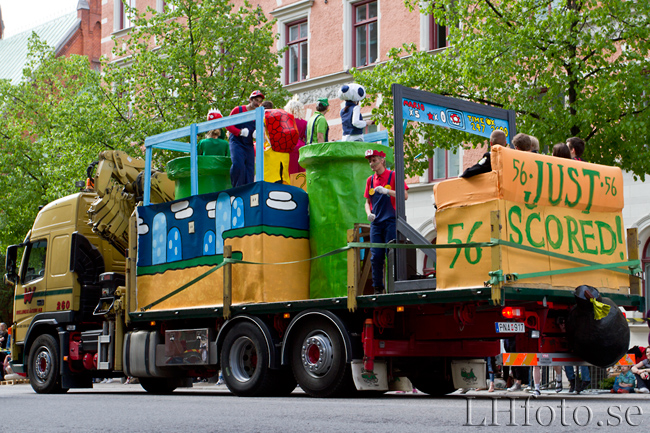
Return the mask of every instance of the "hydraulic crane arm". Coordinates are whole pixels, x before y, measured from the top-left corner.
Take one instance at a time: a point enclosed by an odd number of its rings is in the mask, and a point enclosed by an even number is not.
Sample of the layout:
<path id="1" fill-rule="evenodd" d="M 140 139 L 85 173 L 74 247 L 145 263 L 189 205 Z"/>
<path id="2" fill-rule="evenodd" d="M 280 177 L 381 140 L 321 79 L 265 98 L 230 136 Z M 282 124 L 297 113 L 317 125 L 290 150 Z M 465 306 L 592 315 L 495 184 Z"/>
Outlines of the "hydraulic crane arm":
<path id="1" fill-rule="evenodd" d="M 90 207 L 88 212 L 93 231 L 109 241 L 124 254 L 128 246 L 128 221 L 135 208 L 142 200 L 143 192 L 145 161 L 140 158 L 134 158 L 121 151 L 114 150 L 101 152 L 98 161 L 90 165 L 88 169 L 88 177 L 92 179 L 92 187 L 98 196 Z M 174 200 L 174 182 L 170 181 L 164 172 L 152 171 L 151 178 L 151 203 L 159 203 Z M 91 176 L 94 167 L 95 175 Z"/>

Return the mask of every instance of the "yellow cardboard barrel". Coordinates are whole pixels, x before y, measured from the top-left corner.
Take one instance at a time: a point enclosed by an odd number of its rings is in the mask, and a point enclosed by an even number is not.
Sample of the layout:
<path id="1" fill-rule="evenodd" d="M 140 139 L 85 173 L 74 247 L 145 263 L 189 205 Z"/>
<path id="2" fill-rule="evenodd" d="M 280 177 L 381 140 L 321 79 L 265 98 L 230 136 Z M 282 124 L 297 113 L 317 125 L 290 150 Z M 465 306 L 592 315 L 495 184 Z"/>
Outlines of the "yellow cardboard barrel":
<path id="1" fill-rule="evenodd" d="M 622 219 L 623 197 L 622 171 L 618 168 L 547 156 L 495 146 L 490 154 L 493 171 L 467 179 L 460 178 L 442 182 L 433 187 L 437 208 L 436 218 L 438 243 L 444 244 L 490 241 L 490 212 L 500 210 L 501 238 L 516 244 L 603 264 L 626 261 L 626 246 Z M 489 280 L 488 274 L 492 269 L 491 247 L 438 249 L 437 264 L 438 288 L 479 287 Z M 609 270 L 597 270 L 518 280 L 513 284 L 520 287 L 559 288 L 573 288 L 585 283 L 604 291 L 617 291 L 630 285 L 626 275 Z M 520 274 L 552 271 L 583 266 L 579 263 L 509 247 L 502 247 L 502 268 L 503 274 L 516 273 Z"/>

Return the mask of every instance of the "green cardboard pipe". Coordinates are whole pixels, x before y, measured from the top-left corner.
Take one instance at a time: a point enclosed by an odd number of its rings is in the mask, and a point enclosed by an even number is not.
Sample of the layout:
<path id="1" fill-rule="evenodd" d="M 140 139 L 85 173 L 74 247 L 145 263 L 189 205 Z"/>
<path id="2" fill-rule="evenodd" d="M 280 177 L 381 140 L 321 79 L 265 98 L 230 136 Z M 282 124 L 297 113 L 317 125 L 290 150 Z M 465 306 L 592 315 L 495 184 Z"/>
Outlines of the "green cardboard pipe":
<path id="1" fill-rule="evenodd" d="M 368 223 L 366 214 L 364 193 L 367 178 L 373 173 L 365 157 L 366 149 L 376 149 L 387 153 L 386 162 L 389 167 L 394 164 L 393 150 L 389 147 L 374 143 L 352 142 L 331 142 L 305 146 L 301 148 L 299 162 L 306 170 L 306 179 L 310 210 L 310 247 L 312 257 L 340 248 L 347 244 L 347 230 L 352 229 L 355 223 Z M 338 254 L 312 261 L 310 281 L 310 299 L 347 296 L 347 254 Z"/>
<path id="2" fill-rule="evenodd" d="M 231 188 L 230 171 L 232 163 L 230 157 L 204 155 L 206 156 L 198 156 L 198 193 L 201 194 L 225 190 Z M 190 159 L 189 155 L 171 160 L 167 164 L 167 175 L 169 179 L 175 181 L 175 199 L 185 198 L 191 196 Z"/>

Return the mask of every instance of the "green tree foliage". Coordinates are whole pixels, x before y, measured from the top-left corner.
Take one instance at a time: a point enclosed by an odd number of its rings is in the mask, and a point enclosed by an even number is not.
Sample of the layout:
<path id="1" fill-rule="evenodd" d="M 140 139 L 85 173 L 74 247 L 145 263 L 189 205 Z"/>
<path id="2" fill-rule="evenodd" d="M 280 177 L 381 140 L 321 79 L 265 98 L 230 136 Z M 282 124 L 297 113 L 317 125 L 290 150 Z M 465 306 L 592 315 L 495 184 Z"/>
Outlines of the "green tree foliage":
<path id="1" fill-rule="evenodd" d="M 0 144 L 2 151 L 0 162 L 0 246 L 3 252 L 7 245 L 22 241 L 33 221 L 39 206 L 75 191 L 75 181 L 85 181 L 87 165 L 98 157 L 99 150 L 123 146 L 121 127 L 113 122 L 109 112 L 104 109 L 100 88 L 100 73 L 91 69 L 88 59 L 80 56 L 56 57 L 54 51 L 33 34 L 29 45 L 30 55 L 28 64 L 24 71 L 24 79 L 19 85 L 12 85 L 7 81 L 0 82 Z"/>
<path id="2" fill-rule="evenodd" d="M 126 38 L 116 37 L 114 55 L 125 60 L 111 63 L 106 61 L 104 69 L 108 81 L 114 84 L 116 92 L 121 95 L 131 95 L 130 120 L 136 123 L 142 139 L 146 136 L 205 120 L 209 107 L 219 108 L 226 117 L 235 106 L 248 103 L 248 97 L 253 90 L 259 89 L 278 105 L 284 103 L 288 93 L 281 87 L 280 79 L 279 53 L 270 51 L 278 37 L 272 32 L 272 22 L 267 20 L 260 7 L 252 8 L 248 3 L 236 10 L 228 0 L 172 0 L 166 2 L 166 12 L 159 13 L 149 8 L 145 11 L 129 10 L 134 26 Z"/>
<path id="3" fill-rule="evenodd" d="M 102 73 L 92 69 L 87 58 L 79 56 L 59 57 L 35 35 L 30 40 L 29 62 L 24 71 L 24 81 L 17 85 L 0 81 L 0 174 L 0 250 L 4 252 L 8 245 L 21 242 L 34 221 L 39 206 L 76 191 L 75 182 L 85 180 L 87 166 L 96 159 L 99 152 L 108 149 L 123 149 L 133 156 L 142 156 L 144 137 L 197 122 L 203 122 L 210 107 L 220 108 L 225 116 L 237 105 L 246 103 L 251 90 L 259 89 L 278 105 L 283 104 L 288 94 L 280 84 L 279 54 L 270 51 L 276 40 L 272 28 L 259 7 L 253 9 L 248 3 L 235 11 L 228 0 L 171 0 L 165 13 L 131 11 L 134 26 L 115 37 L 115 58 L 104 60 Z M 156 166 L 163 167 L 167 160 L 180 155 L 160 152 L 156 157 Z M 120 56 L 129 56 L 125 61 L 114 61 Z"/>
<path id="4" fill-rule="evenodd" d="M 437 0 L 420 12 L 434 15 L 436 21 L 449 29 L 449 49 L 435 53 L 418 51 L 414 44 L 391 50 L 389 61 L 369 71 L 353 71 L 356 80 L 365 86 L 370 97 L 367 102 L 382 101 L 376 110 L 377 119 L 386 126 L 392 126 L 392 103 L 389 85 L 393 83 L 517 111 L 517 130 L 538 137 L 543 148 L 575 135 L 588 141 L 584 158 L 591 162 L 619 166 L 643 178 L 650 170 L 650 151 L 647 144 L 650 140 L 650 2 L 638 0 L 518 0 L 504 1 L 482 0 Z M 434 147 L 452 149 L 462 142 L 478 145 L 485 142 L 483 138 L 418 123 L 410 126 L 405 139 L 408 145 L 406 157 L 411 175 L 422 171 L 425 165 L 412 159 L 421 152 L 431 157 Z M 414 10 L 419 7 L 419 0 L 404 0 Z M 423 144 L 418 138 L 422 136 L 426 138 Z"/>

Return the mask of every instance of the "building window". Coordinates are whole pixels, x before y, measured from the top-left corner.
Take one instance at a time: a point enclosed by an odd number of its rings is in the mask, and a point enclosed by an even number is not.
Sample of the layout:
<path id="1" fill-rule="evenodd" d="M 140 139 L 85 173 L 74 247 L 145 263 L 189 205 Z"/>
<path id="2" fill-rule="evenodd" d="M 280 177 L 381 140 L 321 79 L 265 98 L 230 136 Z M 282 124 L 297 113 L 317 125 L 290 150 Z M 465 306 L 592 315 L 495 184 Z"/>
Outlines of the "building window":
<path id="1" fill-rule="evenodd" d="M 131 27 L 132 25 L 130 18 L 130 14 L 128 12 L 127 7 L 136 8 L 136 0 L 115 0 L 114 5 L 114 31 L 119 31 Z"/>
<path id="2" fill-rule="evenodd" d="M 368 125 L 364 128 L 364 134 L 368 134 L 376 132 L 378 132 L 378 128 L 376 124 L 372 123 L 374 124 Z"/>
<path id="3" fill-rule="evenodd" d="M 436 278 L 436 262 L 435 258 L 432 258 L 427 255 L 424 255 L 423 265 L 421 275 L 427 277 L 431 277 Z M 430 242 L 435 245 L 437 242 L 437 238 L 435 238 Z"/>
<path id="4" fill-rule="evenodd" d="M 299 0 L 289 5 L 283 6 L 270 12 L 271 16 L 277 20 L 277 25 L 279 36 L 277 48 L 279 50 L 286 46 L 289 49 L 283 53 L 283 58 L 279 61 L 282 66 L 281 79 L 283 83 L 288 84 L 300 82 L 309 78 L 309 62 L 308 58 L 309 48 L 308 40 L 309 32 L 309 17 L 314 0 Z"/>
<path id="5" fill-rule="evenodd" d="M 458 177 L 461 173 L 461 149 L 459 148 L 454 150 L 436 149 L 433 156 L 429 161 L 428 180 L 430 182 Z"/>
<path id="6" fill-rule="evenodd" d="M 434 15 L 430 15 L 429 20 L 429 38 L 430 36 L 429 45 L 430 49 L 432 50 L 446 47 L 448 45 L 447 36 L 447 27 L 440 25 L 436 22 Z"/>
<path id="7" fill-rule="evenodd" d="M 287 75 L 287 84 L 305 80 L 308 74 L 308 23 L 305 19 L 304 21 L 287 25 L 286 39 L 286 44 L 288 48 L 286 61 Z"/>
<path id="8" fill-rule="evenodd" d="M 157 0 L 156 4 L 157 4 L 156 10 L 160 13 L 172 12 L 172 11 L 176 10 L 177 6 L 176 6 L 172 4 L 171 5 L 169 1 L 161 0 Z"/>
<path id="9" fill-rule="evenodd" d="M 354 64 L 356 67 L 365 66 L 374 63 L 378 60 L 378 1 L 370 1 L 354 5 L 353 24 L 353 44 L 354 54 L 353 52 Z"/>

